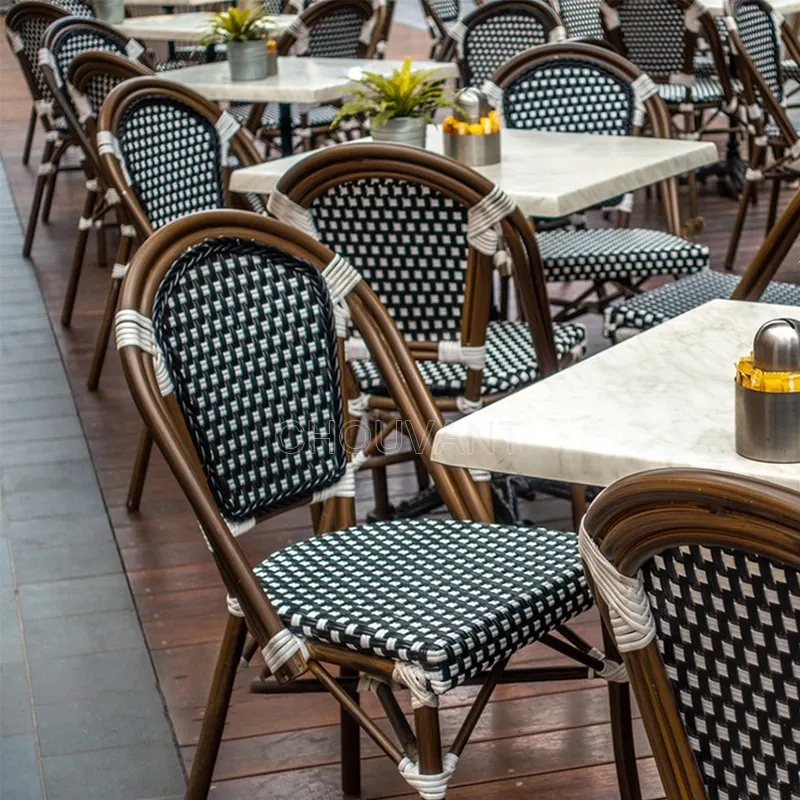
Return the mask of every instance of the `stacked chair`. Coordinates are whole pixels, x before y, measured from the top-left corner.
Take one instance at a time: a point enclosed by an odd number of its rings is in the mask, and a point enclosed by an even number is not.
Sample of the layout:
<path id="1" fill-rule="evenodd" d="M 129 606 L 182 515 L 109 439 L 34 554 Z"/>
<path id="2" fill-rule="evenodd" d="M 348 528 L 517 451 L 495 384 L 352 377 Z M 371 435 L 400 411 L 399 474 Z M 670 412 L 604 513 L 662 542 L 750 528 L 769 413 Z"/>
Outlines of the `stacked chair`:
<path id="1" fill-rule="evenodd" d="M 447 41 L 449 27 L 458 21 L 461 13 L 459 0 L 420 0 L 430 36 L 432 41 L 429 56 L 432 60 L 442 56 L 441 49 Z"/>
<path id="2" fill-rule="evenodd" d="M 552 6 L 561 19 L 569 37 L 574 38 L 603 39 L 604 34 L 601 19 L 601 0 L 551 0 Z"/>

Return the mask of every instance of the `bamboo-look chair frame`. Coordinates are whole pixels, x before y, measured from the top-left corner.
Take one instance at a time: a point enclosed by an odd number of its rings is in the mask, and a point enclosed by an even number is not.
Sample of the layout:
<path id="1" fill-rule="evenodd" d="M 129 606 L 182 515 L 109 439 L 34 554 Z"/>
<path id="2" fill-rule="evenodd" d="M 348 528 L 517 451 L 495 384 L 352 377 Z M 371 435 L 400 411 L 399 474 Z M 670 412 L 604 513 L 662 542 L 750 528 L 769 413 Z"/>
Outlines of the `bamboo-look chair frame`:
<path id="1" fill-rule="evenodd" d="M 214 124 L 223 113 L 217 105 L 186 87 L 154 76 L 143 76 L 128 80 L 112 89 L 104 102 L 97 125 L 97 132 L 106 131 L 115 135 L 122 115 L 127 107 L 138 100 L 154 96 L 181 103 Z M 118 193 L 126 217 L 136 231 L 138 242 L 144 242 L 153 232 L 153 227 L 128 181 L 116 156 L 102 152 L 100 162 L 111 187 Z M 128 510 L 138 510 L 152 447 L 152 437 L 145 426 L 141 434 L 127 499 Z M 250 133 L 242 127 L 235 132 L 229 143 L 230 153 L 238 159 L 240 168 L 262 163 Z M 101 327 L 101 335 L 96 345 L 95 360 L 101 359 L 99 351 L 105 352 L 123 280 L 112 278 Z M 226 204 L 241 203 L 241 199 L 231 194 L 227 180 L 224 187 Z"/>
<path id="2" fill-rule="evenodd" d="M 87 190 L 76 239 L 70 273 L 62 307 L 61 323 L 65 328 L 70 326 L 90 231 L 96 228 L 100 252 L 105 253 L 105 217 L 118 204 L 109 200 L 106 193 L 108 188 L 97 153 L 93 136 L 87 135 L 85 124 L 80 120 L 68 91 L 70 84 L 68 75 L 57 74 L 50 63 L 41 63 L 40 67 L 52 94 L 59 113 L 66 121 L 70 135 L 82 152 L 84 170 L 87 176 Z M 132 40 L 119 34 L 114 28 L 98 20 L 75 17 L 69 17 L 54 21 L 47 30 L 42 45 L 52 54 L 63 39 L 74 34 L 75 29 L 94 32 L 117 43 L 121 52 L 125 52 Z M 142 46 L 137 60 L 108 53 L 120 62 L 117 71 L 122 71 L 124 78 L 153 74 L 153 63 Z M 124 242 L 128 237 L 122 236 L 115 263 L 126 263 L 125 254 L 130 248 L 130 242 Z M 89 385 L 91 389 L 97 388 L 99 370 L 95 377 L 90 377 Z"/>
<path id="3" fill-rule="evenodd" d="M 55 118 L 52 98 L 45 97 L 36 77 L 39 66 L 31 63 L 24 49 L 17 51 L 13 39 L 19 35 L 19 28 L 30 19 L 37 17 L 52 22 L 70 16 L 69 12 L 59 6 L 39 0 L 22 0 L 11 7 L 5 17 L 5 32 L 10 46 L 18 61 L 27 85 L 41 127 L 46 135 L 35 185 L 23 249 L 24 258 L 30 256 L 37 224 L 40 216 L 44 222 L 48 222 L 57 175 L 60 170 L 75 171 L 76 167 L 62 166 L 61 161 L 68 149 L 77 143 L 69 133 L 57 131 L 54 126 Z"/>
<path id="4" fill-rule="evenodd" d="M 255 647 L 244 648 L 247 631 L 261 649 L 285 626 L 254 576 L 243 550 L 220 515 L 174 395 L 161 396 L 151 354 L 127 345 L 120 350 L 126 378 L 139 411 L 197 515 L 228 592 L 238 599 L 245 618 L 230 615 L 215 670 L 186 796 L 190 800 L 207 797 L 237 667 L 243 652 L 252 655 Z M 308 659 L 297 653 L 274 674 L 277 683 L 258 682 L 262 693 L 292 691 L 285 684 L 310 671 L 316 680 L 304 683 L 303 691 L 330 692 L 342 707 L 342 780 L 345 793 L 356 794 L 360 791 L 359 736 L 360 726 L 397 765 L 408 751 L 418 753 L 421 774 L 441 774 L 443 766 L 437 708 L 427 707 L 415 709 L 416 738 L 391 692 L 380 690 L 378 695 L 400 744 L 399 748 L 360 708 L 355 684 L 359 672 L 385 679 L 391 678 L 395 664 L 391 659 L 356 652 L 344 646 L 308 639 Z M 420 454 L 455 519 L 490 522 L 490 513 L 467 470 L 445 466 L 432 460 L 432 442 L 444 422 L 397 327 L 365 280 L 345 298 L 352 321 L 371 348 L 392 396 L 420 442 Z M 275 247 L 323 271 L 335 254 L 300 230 L 257 214 L 231 210 L 195 213 L 171 223 L 153 234 L 138 250 L 122 290 L 120 308 L 151 316 L 157 288 L 176 258 L 193 246 L 214 237 L 235 237 Z M 482 687 L 449 752 L 460 755 L 497 683 L 586 678 L 588 670 L 602 666 L 579 637 L 567 631 L 567 642 L 547 636 L 540 641 L 575 659 L 582 666 L 506 669 L 507 659 L 465 683 Z M 624 800 L 639 800 L 627 684 L 609 682 L 617 770 Z M 355 525 L 354 499 L 338 497 L 310 506 L 316 534 Z M 346 377 L 343 341 L 338 344 L 344 396 L 353 396 Z M 257 521 L 309 504 L 307 499 L 282 507 Z M 340 666 L 340 679 L 331 675 L 321 662 Z M 353 436 L 346 403 L 343 410 L 346 435 Z M 453 191 L 470 196 L 474 189 L 453 183 Z"/>
<path id="5" fill-rule="evenodd" d="M 385 2 L 373 3 L 368 0 L 317 0 L 298 14 L 298 20 L 311 32 L 316 25 L 324 21 L 327 17 L 340 13 L 348 8 L 360 14 L 364 24 L 375 16 L 371 39 L 369 43 L 359 42 L 355 57 L 365 59 L 378 57 L 378 46 L 384 35 L 389 35 L 386 27 L 387 11 Z M 277 129 L 260 127 L 266 103 L 254 104 L 246 124 L 247 128 L 271 147 L 281 132 Z M 309 125 L 307 111 L 300 114 L 300 129 L 308 130 L 309 134 L 305 141 L 305 150 L 311 150 L 319 146 L 319 141 L 332 132 L 330 125 Z M 279 56 L 289 56 L 297 41 L 297 35 L 289 28 L 283 34 L 277 44 Z M 391 13 L 394 9 L 393 3 Z"/>
<path id="6" fill-rule="evenodd" d="M 494 0 L 493 2 L 483 3 L 462 18 L 459 24 L 467 30 L 462 34 L 465 38 L 471 29 L 479 26 L 489 18 L 515 12 L 532 17 L 537 20 L 542 27 L 548 41 L 558 41 L 567 37 L 562 22 L 554 9 L 544 0 Z M 469 68 L 466 57 L 460 53 L 459 43 L 453 35 L 453 30 L 449 28 L 446 39 L 442 42 L 440 61 L 455 61 L 459 68 L 462 85 L 467 86 L 475 82 Z"/>
<path id="7" fill-rule="evenodd" d="M 762 556 L 800 570 L 800 494 L 776 485 L 720 472 L 686 469 L 666 469 L 643 472 L 617 481 L 602 492 L 589 508 L 582 527 L 620 574 L 634 578 L 645 563 L 665 550 L 686 545 L 730 548 Z M 708 796 L 683 725 L 656 640 L 642 648 L 622 654 L 668 800 L 699 800 Z M 610 629 L 609 611 L 602 593 L 594 592 L 606 629 Z"/>
<path id="8" fill-rule="evenodd" d="M 719 113 L 727 113 L 731 119 L 738 106 L 738 101 L 730 78 L 728 66 L 714 19 L 708 11 L 693 0 L 666 0 L 684 14 L 690 9 L 697 11 L 696 23 L 699 29 L 696 33 L 684 25 L 684 42 L 682 76 L 694 77 L 694 63 L 697 41 L 701 36 L 708 44 L 722 91 L 723 106 L 716 102 L 693 102 L 689 91 L 688 101 L 675 104 L 667 103 L 673 122 L 678 119 L 682 120 L 682 127 L 674 126 L 677 137 L 702 138 L 710 129 L 710 125 Z M 616 13 L 624 4 L 626 0 L 601 0 L 602 22 L 606 37 L 622 56 L 629 59 L 629 53 L 620 27 L 610 27 L 606 14 Z M 688 172 L 689 193 L 689 218 L 685 229 L 689 234 L 701 231 L 705 223 L 699 212 L 698 192 L 695 172 Z M 658 83 L 669 84 L 671 75 L 648 71 L 649 76 Z M 704 119 L 705 111 L 715 111 L 708 119 Z M 627 0 L 630 5 L 635 5 L 636 0 Z M 712 133 L 719 133 L 721 129 L 715 128 Z M 738 128 L 738 117 L 735 121 Z"/>
<path id="9" fill-rule="evenodd" d="M 147 77 L 155 74 L 145 63 L 137 62 L 111 53 L 92 51 L 80 54 L 74 58 L 68 70 L 67 81 L 82 95 L 90 81 L 100 75 L 111 75 L 123 82 L 138 77 Z M 91 391 L 95 391 L 98 387 L 108 347 L 108 343 L 113 325 L 113 316 L 122 279 L 112 275 L 105 307 L 86 383 Z M 129 224 L 123 204 L 118 203 L 114 206 L 120 228 L 126 235 L 121 236 L 115 263 L 116 271 L 128 264 L 136 239 L 136 229 Z M 96 146 L 97 119 L 91 114 L 80 127 L 84 137 L 88 140 L 97 168 L 97 177 L 103 187 L 110 187 Z M 83 259 L 78 257 L 76 243 L 76 255 L 73 261 L 65 302 L 71 297 L 72 303 L 76 294 Z M 65 320 L 62 313 L 62 324 L 68 324 Z M 86 216 L 89 197 L 84 211 Z"/>
<path id="10" fill-rule="evenodd" d="M 757 68 L 734 22 L 736 11 L 744 0 L 726 0 L 725 11 L 729 41 L 743 88 L 744 100 L 747 108 L 750 137 L 749 169 L 739 201 L 738 209 L 724 263 L 726 270 L 732 271 L 749 206 L 753 198 L 757 181 L 762 178 L 772 181 L 765 236 L 775 224 L 781 181 L 798 178 L 800 171 L 792 166 L 800 149 L 800 137 L 786 110 L 773 93 L 763 76 Z M 776 33 L 786 50 L 789 58 L 800 64 L 800 43 L 790 23 L 780 14 L 780 24 Z M 780 130 L 778 138 L 768 138 L 765 133 L 765 121 L 761 105 Z M 778 14 L 771 5 L 760 0 L 746 0 L 750 4 L 757 5 L 768 15 Z M 783 87 L 782 58 L 777 58 L 778 79 Z M 766 165 L 767 151 L 772 152 L 773 164 Z"/>

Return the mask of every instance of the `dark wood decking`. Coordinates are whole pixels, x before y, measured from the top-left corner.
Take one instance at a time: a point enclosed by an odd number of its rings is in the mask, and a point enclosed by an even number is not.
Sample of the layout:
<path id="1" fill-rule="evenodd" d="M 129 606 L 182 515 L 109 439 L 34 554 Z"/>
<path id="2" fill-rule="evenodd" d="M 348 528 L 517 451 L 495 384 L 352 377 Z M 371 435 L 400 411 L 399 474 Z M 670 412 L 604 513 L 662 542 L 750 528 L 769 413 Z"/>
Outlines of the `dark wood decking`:
<path id="1" fill-rule="evenodd" d="M 178 743 L 187 766 L 191 763 L 217 647 L 226 617 L 224 593 L 195 520 L 160 457 L 154 457 L 140 514 L 129 514 L 125 507 L 126 492 L 140 421 L 129 397 L 116 354 L 110 353 L 98 393 L 87 392 L 86 379 L 110 273 L 95 266 L 95 250 L 91 244 L 72 327 L 64 330 L 58 320 L 84 188 L 76 173 L 60 178 L 50 224 L 39 227 L 33 254 L 37 275 L 72 384 L 72 389 Z M 461 760 L 450 798 L 543 798 L 609 800 L 618 796 L 611 752 L 605 687 L 600 681 L 499 687 Z M 324 800 L 339 797 L 337 705 L 325 696 L 266 697 L 248 694 L 248 686 L 259 670 L 251 668 L 239 674 L 211 797 L 229 799 L 283 798 Z M 0 46 L 0 149 L 22 219 L 26 221 L 42 137 L 37 134 L 31 168 L 22 167 L 20 157 L 30 106 L 24 84 L 8 48 Z M 306 512 L 291 512 L 245 537 L 246 548 L 255 560 L 310 534 Z M 412 797 L 391 763 L 365 738 L 363 748 L 363 797 Z M 708 224 L 700 239 L 712 247 L 714 265 L 720 267 L 736 204 L 718 196 L 712 182 L 702 193 L 702 209 Z M 458 688 L 442 700 L 442 728 L 445 741 L 451 739 L 476 691 Z M 663 796 L 641 727 L 636 725 L 644 798 Z M 427 42 L 425 34 L 397 27 L 391 43 L 392 54 L 425 56 Z M 761 241 L 765 202 L 752 213 L 740 251 L 739 270 Z M 566 504 L 544 499 L 530 509 L 536 519 L 556 525 L 568 525 Z M 660 226 L 655 204 L 639 193 L 635 221 Z M 392 480 L 393 497 L 400 498 L 414 489 L 410 473 L 399 468 Z M 591 611 L 575 627 L 591 640 L 600 641 L 597 614 Z M 514 660 L 519 664 L 552 659 L 551 652 L 534 645 Z M 362 515 L 371 507 L 371 486 L 363 481 L 357 491 Z M 373 697 L 365 697 L 365 705 L 376 717 L 381 715 Z M 797 264 L 795 251 L 786 262 Z M 781 278 L 793 276 L 784 268 Z"/>

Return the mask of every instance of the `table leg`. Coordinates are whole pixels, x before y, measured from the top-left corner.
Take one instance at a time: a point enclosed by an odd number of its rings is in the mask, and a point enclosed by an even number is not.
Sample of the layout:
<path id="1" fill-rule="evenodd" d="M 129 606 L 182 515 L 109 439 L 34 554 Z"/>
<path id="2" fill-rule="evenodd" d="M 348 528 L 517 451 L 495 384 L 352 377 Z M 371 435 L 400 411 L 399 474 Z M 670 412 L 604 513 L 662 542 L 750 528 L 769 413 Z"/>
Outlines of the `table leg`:
<path id="1" fill-rule="evenodd" d="M 281 151 L 283 157 L 289 156 L 293 154 L 293 132 L 291 114 L 291 104 L 281 103 L 279 106 L 279 125 L 281 141 Z"/>

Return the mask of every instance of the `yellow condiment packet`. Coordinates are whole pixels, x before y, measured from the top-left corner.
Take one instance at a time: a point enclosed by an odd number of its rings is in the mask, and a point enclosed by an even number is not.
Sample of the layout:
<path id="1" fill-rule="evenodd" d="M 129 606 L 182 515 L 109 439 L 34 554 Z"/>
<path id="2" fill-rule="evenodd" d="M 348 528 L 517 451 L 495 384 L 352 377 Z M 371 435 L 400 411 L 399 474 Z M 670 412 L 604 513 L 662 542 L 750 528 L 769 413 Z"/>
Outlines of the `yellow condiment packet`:
<path id="1" fill-rule="evenodd" d="M 753 363 L 753 356 L 752 352 L 746 357 L 742 357 L 737 364 L 736 383 L 744 387 L 756 391 L 783 393 L 796 392 L 800 391 L 800 373 L 792 373 L 764 371 L 755 367 Z"/>

